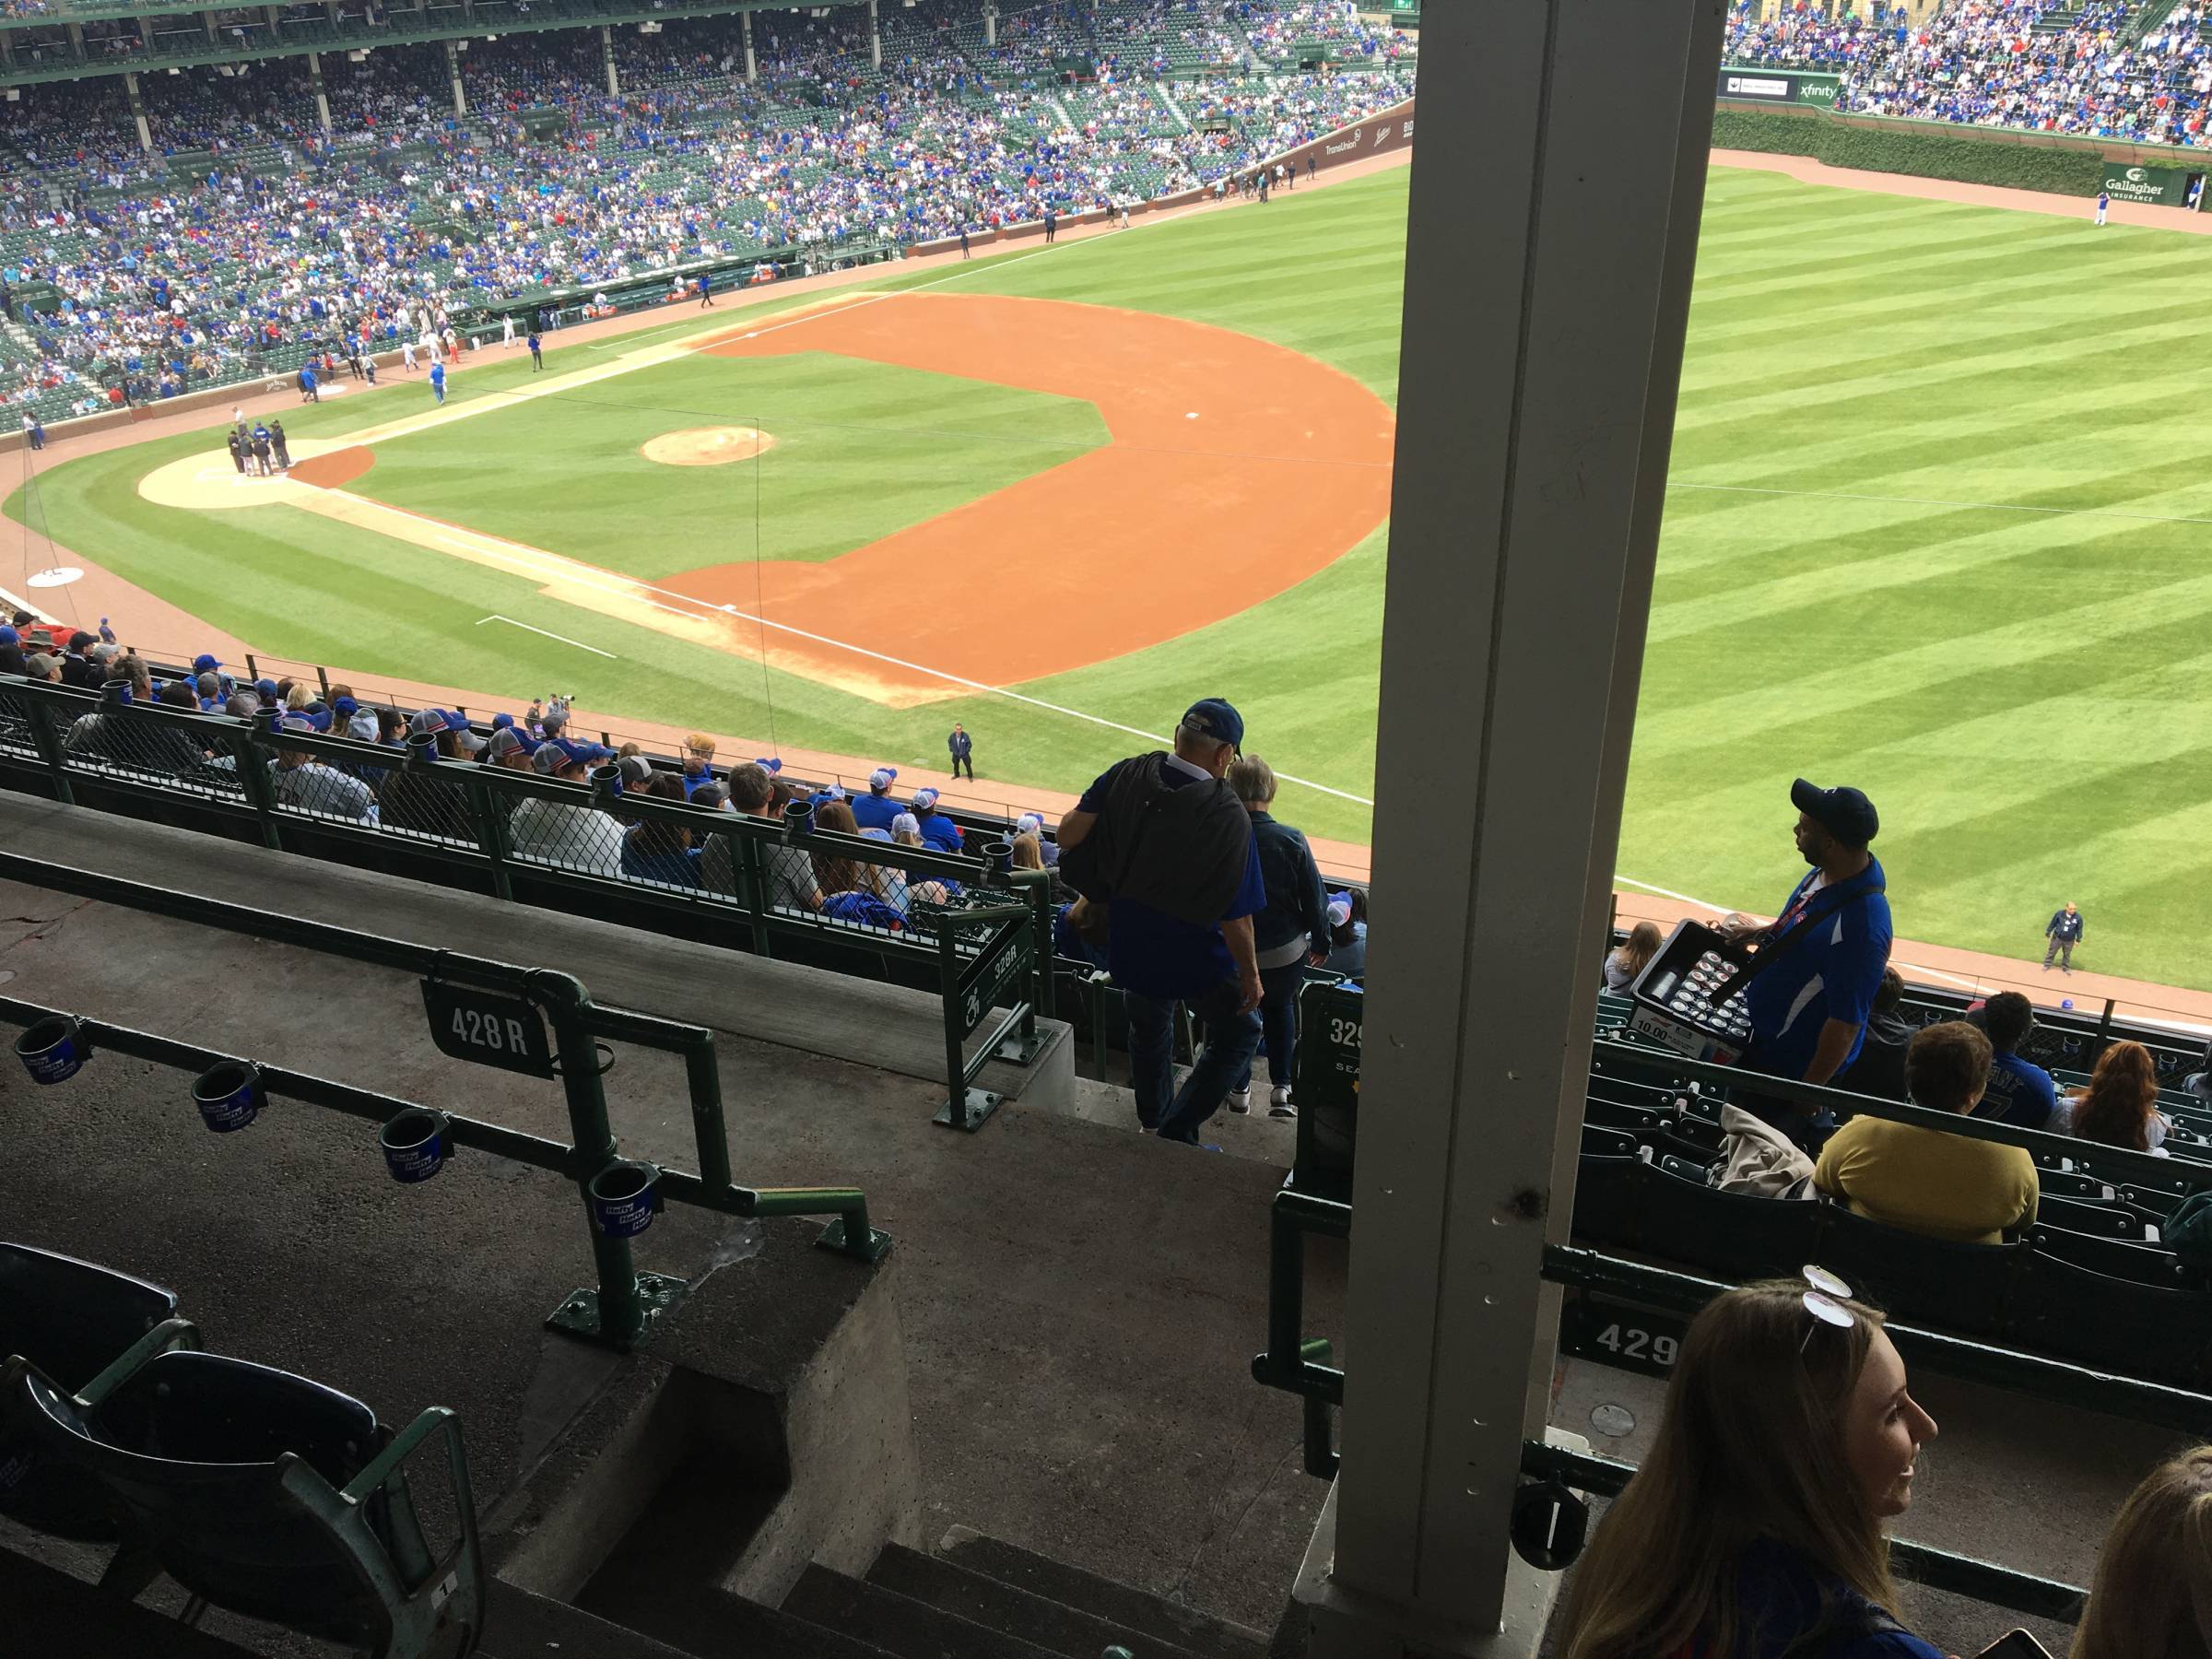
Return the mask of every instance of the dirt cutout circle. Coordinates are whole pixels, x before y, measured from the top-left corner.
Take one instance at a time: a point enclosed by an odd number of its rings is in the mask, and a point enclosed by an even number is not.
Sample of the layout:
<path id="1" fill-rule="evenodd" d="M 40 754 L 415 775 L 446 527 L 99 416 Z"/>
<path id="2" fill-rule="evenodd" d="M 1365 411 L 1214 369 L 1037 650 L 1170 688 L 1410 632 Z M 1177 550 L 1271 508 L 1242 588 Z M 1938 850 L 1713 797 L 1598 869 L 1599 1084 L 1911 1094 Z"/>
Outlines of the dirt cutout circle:
<path id="1" fill-rule="evenodd" d="M 721 426 L 684 429 L 660 434 L 641 446 L 640 453 L 649 461 L 674 465 L 690 466 L 724 465 L 754 459 L 774 446 L 774 437 L 751 427 Z"/>

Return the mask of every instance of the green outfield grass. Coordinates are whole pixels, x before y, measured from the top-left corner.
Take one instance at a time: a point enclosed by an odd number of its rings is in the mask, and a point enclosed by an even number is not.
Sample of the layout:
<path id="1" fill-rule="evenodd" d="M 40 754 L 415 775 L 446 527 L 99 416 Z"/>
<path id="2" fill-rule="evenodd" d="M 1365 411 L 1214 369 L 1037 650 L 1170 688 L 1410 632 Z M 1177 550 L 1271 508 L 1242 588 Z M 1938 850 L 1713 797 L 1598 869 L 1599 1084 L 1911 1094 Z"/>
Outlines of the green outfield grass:
<path id="1" fill-rule="evenodd" d="M 1902 935 L 2019 956 L 2039 951 L 2041 922 L 2069 897 L 2089 918 L 2085 966 L 2184 984 L 2212 984 L 2191 943 L 2212 924 L 2210 689 L 2198 638 L 2212 633 L 2212 418 L 2194 395 L 2212 368 L 2212 333 L 2201 320 L 2212 240 L 1802 185 L 1775 175 L 1719 170 L 1711 185 L 1619 868 L 1622 876 L 1720 904 L 1771 910 L 1796 873 L 1785 787 L 1793 775 L 1861 783 L 1883 808 L 1882 853 Z M 984 779 L 1077 788 L 1134 741 L 1106 728 L 983 695 L 902 713 L 537 597 L 527 582 L 276 507 L 208 515 L 148 507 L 132 490 L 146 469 L 206 443 L 188 439 L 110 453 L 59 467 L 7 510 L 220 626 L 289 657 L 509 693 L 571 690 L 593 706 L 904 763 L 939 763 L 952 719 L 976 731 Z M 712 561 L 647 543 L 658 506 L 609 508 L 572 457 L 675 408 L 711 410 L 698 420 L 834 430 L 841 485 L 807 500 L 794 477 L 771 557 L 818 557 L 1049 464 L 1055 444 L 1098 441 L 1088 405 L 997 403 L 965 383 L 956 407 L 916 406 L 877 368 L 790 359 L 794 376 L 821 375 L 818 401 L 778 386 L 779 417 L 666 369 L 600 383 L 588 408 L 553 399 L 486 420 L 483 432 L 525 419 L 530 441 L 480 447 L 465 426 L 391 445 L 362 488 L 393 501 L 645 574 Z M 1233 327 L 1316 356 L 1394 397 L 1406 192 L 1404 172 L 961 268 L 948 288 L 1124 305 Z M 1370 794 L 1384 535 L 1377 533 L 1322 573 L 1244 615 L 1149 651 L 1013 690 L 1156 732 L 1195 694 L 1226 691 L 1245 708 L 1253 746 L 1285 771 L 1359 797 Z M 294 435 L 335 435 L 406 412 L 420 385 L 302 411 Z M 1333 794 L 1287 788 L 1281 812 L 1315 833 L 1363 840 L 1367 809 Z M 528 365 L 494 355 L 455 376 L 455 396 L 486 397 L 528 380 Z M 492 611 L 614 651 L 612 662 L 477 618 Z M 958 471 L 914 465 L 920 435 L 952 430 Z M 606 360 L 572 347 L 547 353 L 552 369 Z M 883 455 L 882 490 L 869 494 L 868 452 Z M 877 286 L 943 281 L 931 270 Z"/>

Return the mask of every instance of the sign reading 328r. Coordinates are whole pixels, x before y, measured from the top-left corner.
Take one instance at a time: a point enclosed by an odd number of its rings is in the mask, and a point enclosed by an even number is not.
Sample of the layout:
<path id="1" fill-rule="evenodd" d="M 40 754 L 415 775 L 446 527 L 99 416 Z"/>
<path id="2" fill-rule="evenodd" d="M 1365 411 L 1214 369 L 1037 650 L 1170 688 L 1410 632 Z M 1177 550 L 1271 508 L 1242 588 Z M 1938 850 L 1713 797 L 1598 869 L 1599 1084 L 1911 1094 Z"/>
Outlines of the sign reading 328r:
<path id="1" fill-rule="evenodd" d="M 521 996 L 483 991 L 427 979 L 421 984 L 431 1036 L 439 1050 L 451 1057 L 540 1077 L 555 1075 L 544 1018 L 535 1006 Z"/>

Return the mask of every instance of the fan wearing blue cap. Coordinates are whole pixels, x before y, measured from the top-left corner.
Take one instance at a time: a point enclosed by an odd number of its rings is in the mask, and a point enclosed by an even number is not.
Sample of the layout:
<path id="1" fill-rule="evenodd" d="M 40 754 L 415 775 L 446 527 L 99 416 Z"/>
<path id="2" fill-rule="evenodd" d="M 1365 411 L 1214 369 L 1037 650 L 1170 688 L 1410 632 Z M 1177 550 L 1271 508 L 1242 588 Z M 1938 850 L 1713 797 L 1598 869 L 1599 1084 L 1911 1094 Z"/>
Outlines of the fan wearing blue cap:
<path id="1" fill-rule="evenodd" d="M 941 794 L 934 788 L 925 787 L 915 791 L 910 801 L 910 810 L 918 821 L 920 833 L 925 843 L 942 852 L 956 853 L 961 852 L 963 836 L 959 826 L 935 810 Z"/>
<path id="2" fill-rule="evenodd" d="M 1883 869 L 1868 849 L 1879 828 L 1878 815 L 1865 794 L 1851 785 L 1823 788 L 1801 778 L 1794 782 L 1789 797 L 1799 814 L 1793 830 L 1798 852 L 1813 870 L 1794 887 L 1775 923 L 1763 928 L 1747 917 L 1731 916 L 1721 931 L 1759 945 L 1752 973 L 1741 994 L 1753 1033 L 1742 1063 L 1746 1069 L 1825 1086 L 1859 1053 L 1892 944 L 1892 921 Z M 1826 1125 L 1811 1110 L 1781 1100 L 1756 1098 L 1741 1103 L 1796 1138 L 1817 1145 Z"/>
<path id="3" fill-rule="evenodd" d="M 1192 705 L 1175 728 L 1173 751 L 1132 756 L 1100 776 L 1059 824 L 1060 874 L 1090 910 L 1107 908 L 1109 969 L 1126 994 L 1134 1095 L 1141 1125 L 1165 1138 L 1197 1144 L 1199 1128 L 1220 1108 L 1235 1077 L 1249 1065 L 1262 1034 L 1257 1009 L 1262 994 L 1253 919 L 1267 902 L 1252 819 L 1225 778 L 1245 735 L 1241 715 L 1225 700 L 1208 697 Z M 1204 1047 L 1179 1091 L 1173 1084 L 1174 1013 L 1180 1002 L 1204 1030 Z"/>
<path id="4" fill-rule="evenodd" d="M 894 767 L 880 767 L 870 772 L 867 794 L 853 797 L 849 803 L 856 822 L 863 830 L 877 829 L 888 832 L 892 827 L 892 821 L 903 808 L 890 793 L 899 774 Z"/>

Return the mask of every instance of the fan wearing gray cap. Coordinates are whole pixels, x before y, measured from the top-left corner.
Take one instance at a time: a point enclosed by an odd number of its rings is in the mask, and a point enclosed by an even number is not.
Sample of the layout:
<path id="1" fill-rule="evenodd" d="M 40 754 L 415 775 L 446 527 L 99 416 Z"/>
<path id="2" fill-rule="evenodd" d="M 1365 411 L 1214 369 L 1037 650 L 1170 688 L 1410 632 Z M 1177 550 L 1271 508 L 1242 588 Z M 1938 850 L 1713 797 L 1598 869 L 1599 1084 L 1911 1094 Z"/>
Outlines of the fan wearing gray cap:
<path id="1" fill-rule="evenodd" d="M 1747 917 L 1728 917 L 1721 931 L 1759 945 L 1750 977 L 1742 993 L 1753 1034 L 1742 1064 L 1746 1069 L 1825 1086 L 1857 1056 L 1889 955 L 1893 925 L 1883 869 L 1868 850 L 1880 823 L 1868 796 L 1853 786 L 1821 788 L 1801 778 L 1793 782 L 1790 798 L 1799 813 L 1794 832 L 1798 852 L 1813 870 L 1794 887 L 1775 923 L 1762 928 Z M 1756 1098 L 1741 1103 L 1796 1138 L 1816 1142 L 1826 1123 L 1794 1102 Z"/>
<path id="2" fill-rule="evenodd" d="M 514 855 L 608 877 L 619 875 L 623 826 L 610 815 L 597 808 L 584 790 L 591 769 L 615 758 L 605 746 L 545 742 L 532 750 L 527 769 L 537 777 L 580 786 L 571 801 L 533 794 L 516 803 L 510 823 L 510 840 Z"/>
<path id="3" fill-rule="evenodd" d="M 1263 994 L 1252 920 L 1267 902 L 1252 819 L 1224 778 L 1244 735 L 1241 716 L 1224 700 L 1208 697 L 1192 705 L 1175 729 L 1173 751 L 1130 757 L 1098 778 L 1059 825 L 1060 869 L 1065 884 L 1109 914 L 1108 966 L 1126 995 L 1134 1094 L 1141 1126 L 1164 1137 L 1197 1145 L 1199 1128 L 1220 1108 L 1235 1077 L 1249 1066 L 1262 1032 L 1256 1009 Z M 1173 1086 L 1173 1012 L 1180 1002 L 1206 1033 L 1204 1048 L 1179 1092 Z"/>

